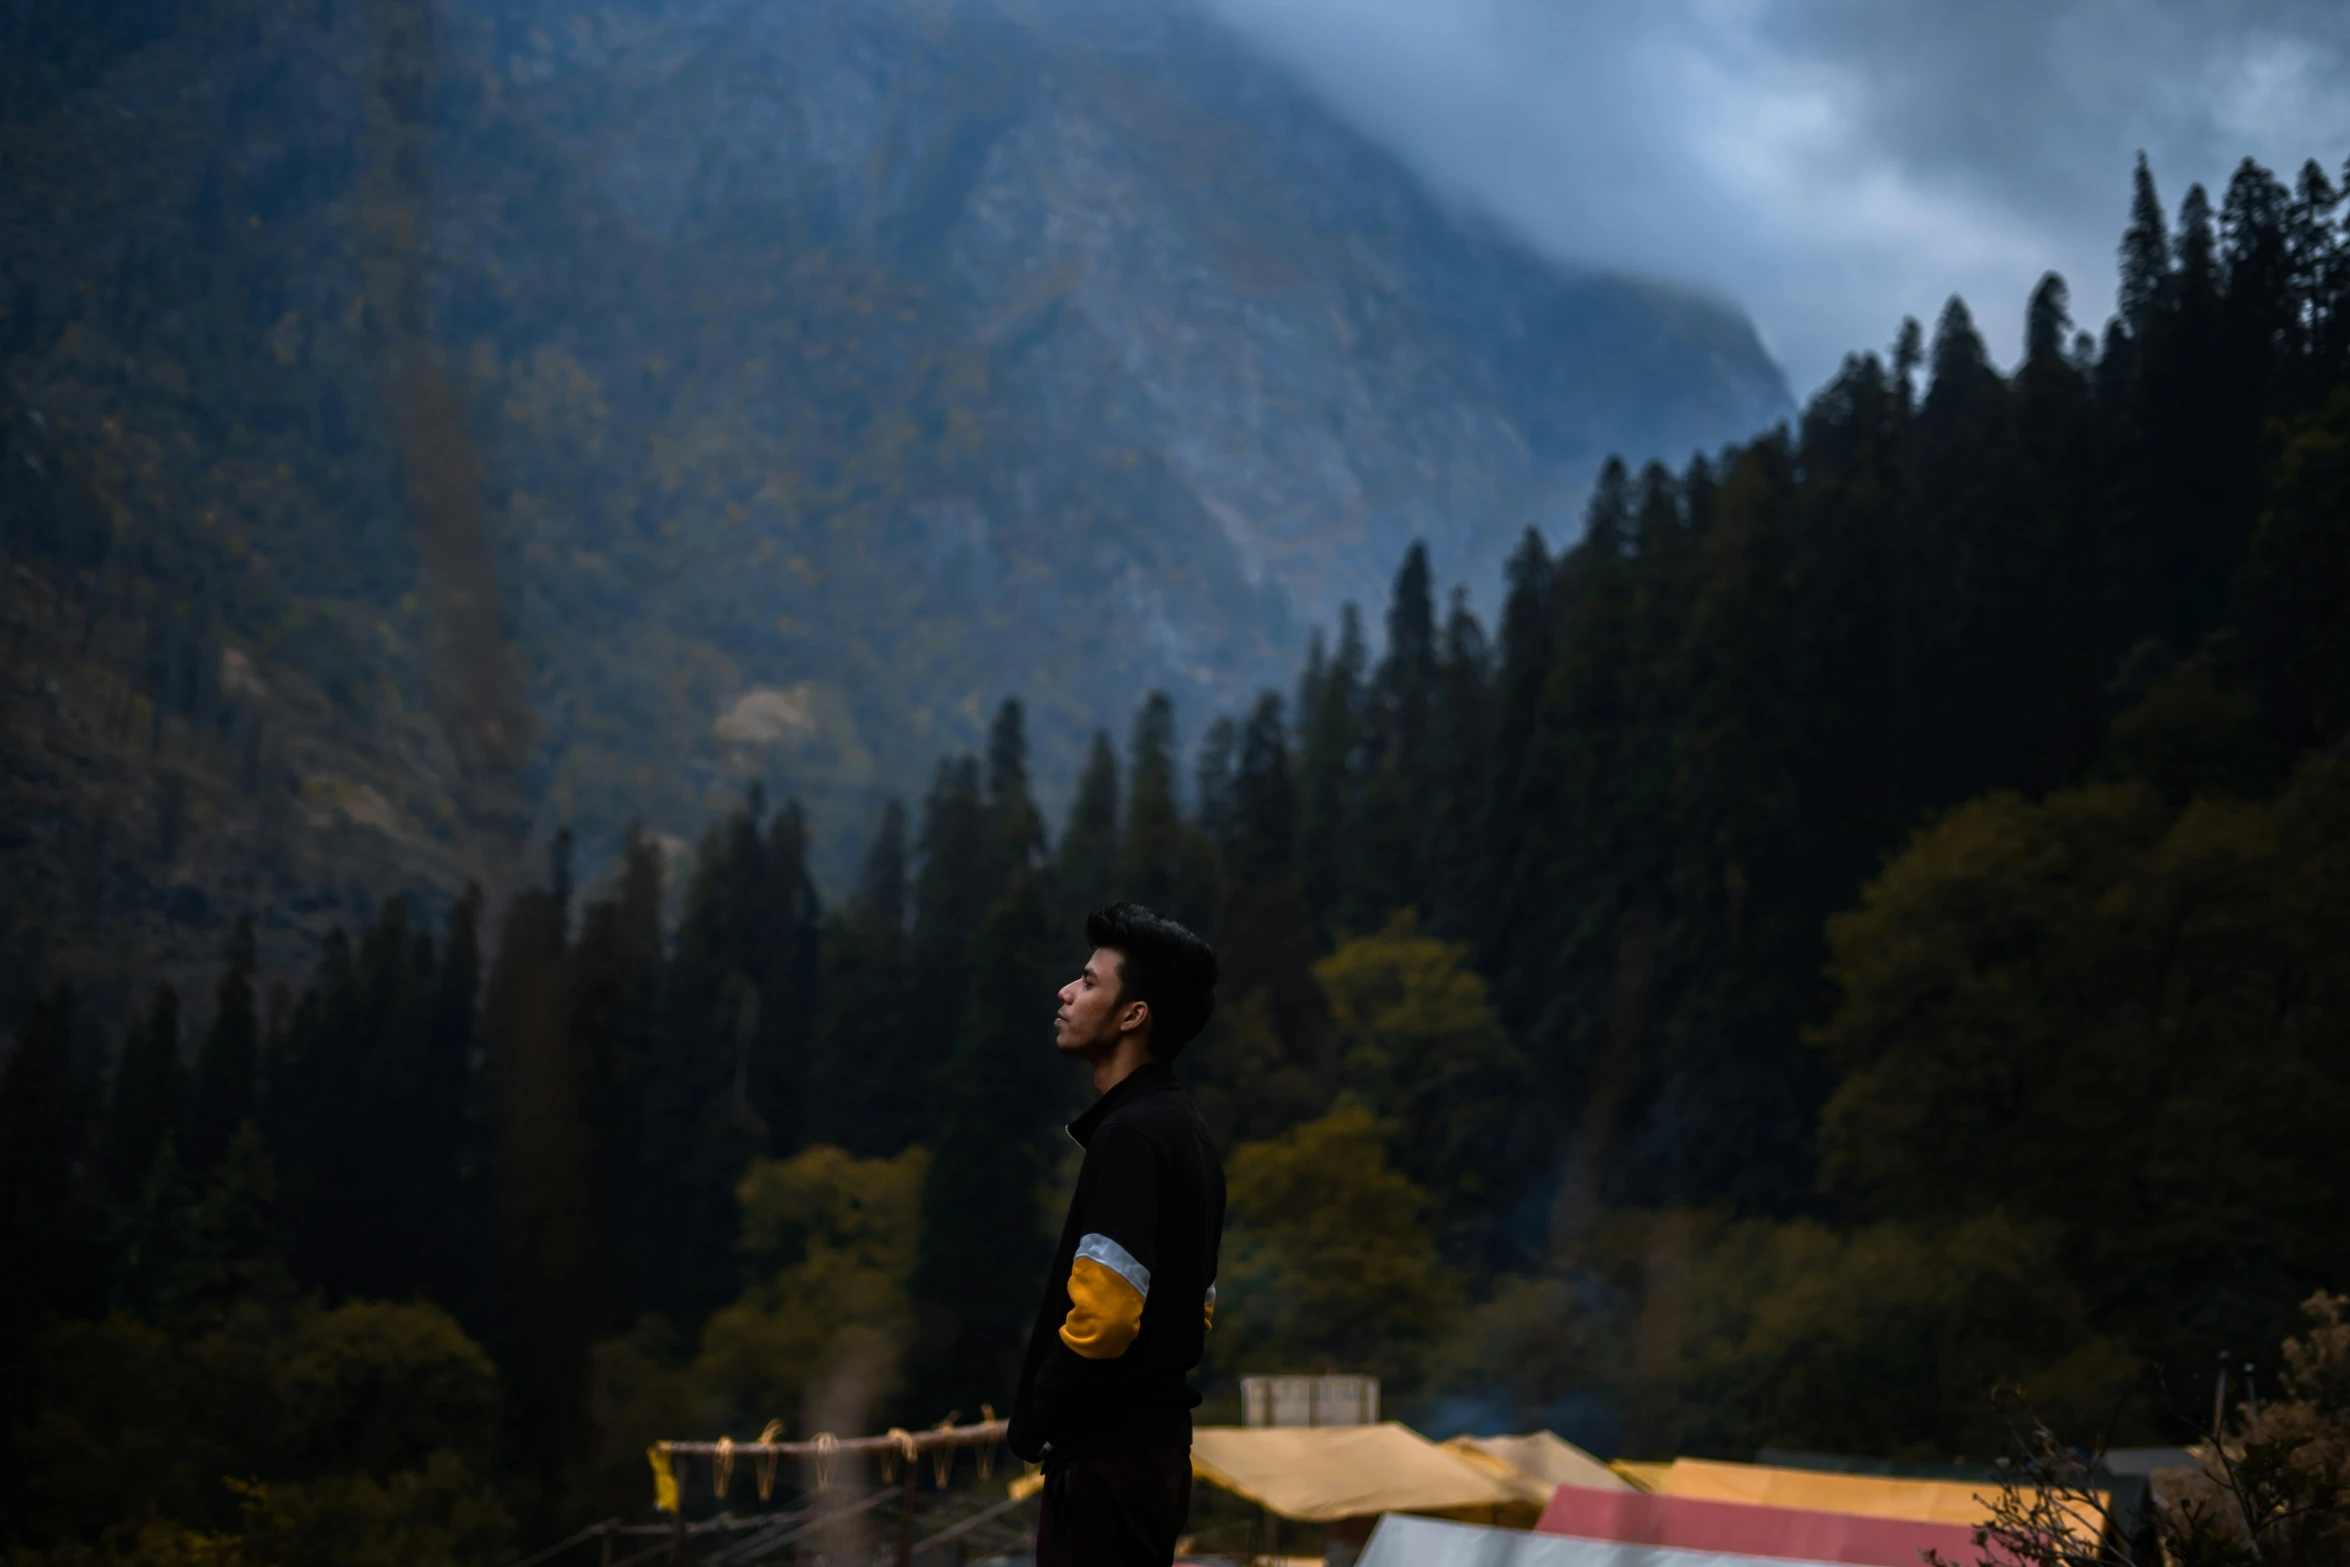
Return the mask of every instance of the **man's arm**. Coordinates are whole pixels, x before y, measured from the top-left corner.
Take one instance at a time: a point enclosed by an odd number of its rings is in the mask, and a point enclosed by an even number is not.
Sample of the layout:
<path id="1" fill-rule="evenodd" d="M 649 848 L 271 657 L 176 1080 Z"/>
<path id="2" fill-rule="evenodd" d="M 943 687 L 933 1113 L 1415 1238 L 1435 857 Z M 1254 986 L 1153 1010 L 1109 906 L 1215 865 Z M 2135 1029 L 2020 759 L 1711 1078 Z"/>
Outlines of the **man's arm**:
<path id="1" fill-rule="evenodd" d="M 1135 1131 L 1109 1127 L 1094 1151 L 1100 1165 L 1069 1279 L 1070 1309 L 1058 1333 L 1063 1346 L 1082 1359 L 1099 1361 L 1120 1358 L 1138 1335 L 1151 1286 L 1157 1223 L 1156 1161 L 1148 1141 Z"/>

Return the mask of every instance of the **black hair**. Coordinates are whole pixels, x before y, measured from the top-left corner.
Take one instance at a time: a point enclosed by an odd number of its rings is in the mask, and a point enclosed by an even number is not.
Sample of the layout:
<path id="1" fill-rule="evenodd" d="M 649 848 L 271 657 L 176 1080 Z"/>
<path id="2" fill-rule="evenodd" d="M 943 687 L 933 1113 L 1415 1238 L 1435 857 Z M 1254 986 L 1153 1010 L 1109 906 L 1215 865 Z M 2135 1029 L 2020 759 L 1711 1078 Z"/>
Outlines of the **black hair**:
<path id="1" fill-rule="evenodd" d="M 1109 949 L 1119 953 L 1120 1004 L 1139 999 L 1151 1008 L 1150 1048 L 1153 1058 L 1169 1063 L 1204 1027 L 1214 1011 L 1218 961 L 1210 945 L 1184 925 L 1138 904 L 1121 901 L 1087 915 L 1084 934 L 1092 947 Z"/>

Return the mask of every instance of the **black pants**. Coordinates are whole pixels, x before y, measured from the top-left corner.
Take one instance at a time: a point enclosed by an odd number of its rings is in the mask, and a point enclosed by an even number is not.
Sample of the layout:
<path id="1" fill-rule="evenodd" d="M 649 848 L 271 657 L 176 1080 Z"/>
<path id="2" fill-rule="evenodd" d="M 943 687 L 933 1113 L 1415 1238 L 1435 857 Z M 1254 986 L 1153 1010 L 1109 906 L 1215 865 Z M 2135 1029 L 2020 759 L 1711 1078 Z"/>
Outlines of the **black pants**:
<path id="1" fill-rule="evenodd" d="M 1177 1539 L 1188 1515 L 1192 1478 L 1188 1446 L 1068 1461 L 1047 1466 L 1036 1553 L 1037 1567 L 1170 1567 Z"/>

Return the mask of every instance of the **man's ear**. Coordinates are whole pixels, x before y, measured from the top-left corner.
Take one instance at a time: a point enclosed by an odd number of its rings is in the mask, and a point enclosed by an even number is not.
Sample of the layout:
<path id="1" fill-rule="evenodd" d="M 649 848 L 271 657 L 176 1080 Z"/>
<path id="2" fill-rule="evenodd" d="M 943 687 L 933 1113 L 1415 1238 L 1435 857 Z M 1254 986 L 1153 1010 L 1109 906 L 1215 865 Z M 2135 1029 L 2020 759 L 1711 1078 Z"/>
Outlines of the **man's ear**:
<path id="1" fill-rule="evenodd" d="M 1121 1010 L 1118 1025 L 1120 1032 L 1139 1031 L 1148 1027 L 1151 1019 L 1148 1003 L 1139 999 L 1128 1003 Z"/>

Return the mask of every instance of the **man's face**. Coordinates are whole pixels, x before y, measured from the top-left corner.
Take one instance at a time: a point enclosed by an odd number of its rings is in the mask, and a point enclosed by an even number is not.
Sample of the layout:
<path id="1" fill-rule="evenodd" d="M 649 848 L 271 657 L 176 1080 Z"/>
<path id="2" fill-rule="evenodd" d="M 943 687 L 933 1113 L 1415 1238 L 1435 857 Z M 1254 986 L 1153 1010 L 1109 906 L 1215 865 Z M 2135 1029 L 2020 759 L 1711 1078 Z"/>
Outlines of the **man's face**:
<path id="1" fill-rule="evenodd" d="M 1088 958 L 1079 976 L 1061 989 L 1055 1023 L 1056 1046 L 1064 1054 L 1082 1056 L 1105 1052 L 1115 1047 L 1119 1035 L 1121 1015 L 1133 1009 L 1119 1005 L 1121 955 L 1114 949 L 1096 948 Z"/>

